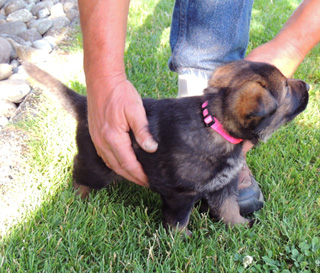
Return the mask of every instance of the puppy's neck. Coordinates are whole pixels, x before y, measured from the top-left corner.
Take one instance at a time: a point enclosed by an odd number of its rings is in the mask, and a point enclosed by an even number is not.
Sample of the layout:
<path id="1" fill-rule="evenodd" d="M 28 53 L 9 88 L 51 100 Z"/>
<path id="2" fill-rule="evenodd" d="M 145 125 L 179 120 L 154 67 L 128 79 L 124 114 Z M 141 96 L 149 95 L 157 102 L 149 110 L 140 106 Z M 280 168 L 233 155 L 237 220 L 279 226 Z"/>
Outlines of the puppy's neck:
<path id="1" fill-rule="evenodd" d="M 234 144 L 238 144 L 242 142 L 243 140 L 244 139 L 236 138 L 232 137 L 229 133 L 225 131 L 222 125 L 218 120 L 218 119 L 212 116 L 209 112 L 207 107 L 208 105 L 208 101 L 205 101 L 202 105 L 202 109 L 203 119 L 206 126 L 209 127 L 219 134 L 225 139 L 231 143 Z"/>

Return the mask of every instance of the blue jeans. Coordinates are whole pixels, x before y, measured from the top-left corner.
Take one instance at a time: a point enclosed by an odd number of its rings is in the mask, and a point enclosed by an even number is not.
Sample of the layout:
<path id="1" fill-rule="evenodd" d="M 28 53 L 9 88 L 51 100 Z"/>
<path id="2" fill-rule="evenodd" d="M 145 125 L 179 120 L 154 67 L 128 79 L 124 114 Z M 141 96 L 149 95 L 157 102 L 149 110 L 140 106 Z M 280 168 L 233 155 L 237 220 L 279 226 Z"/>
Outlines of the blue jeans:
<path id="1" fill-rule="evenodd" d="M 169 62 L 169 68 L 173 71 L 183 74 L 192 74 L 196 75 L 200 73 L 202 77 L 209 78 L 212 71 L 218 66 L 224 63 L 235 60 L 243 59 L 248 45 L 250 23 L 253 0 L 176 0 L 173 13 L 170 37 L 170 44 L 172 52 Z"/>

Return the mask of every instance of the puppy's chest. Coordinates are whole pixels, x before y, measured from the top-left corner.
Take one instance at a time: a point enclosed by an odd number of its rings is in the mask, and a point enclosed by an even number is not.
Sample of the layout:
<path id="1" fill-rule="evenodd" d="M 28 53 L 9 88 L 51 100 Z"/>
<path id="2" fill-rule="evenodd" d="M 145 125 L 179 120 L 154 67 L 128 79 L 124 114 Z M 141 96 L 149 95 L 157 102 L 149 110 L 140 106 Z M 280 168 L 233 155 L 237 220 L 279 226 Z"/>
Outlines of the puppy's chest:
<path id="1" fill-rule="evenodd" d="M 184 183 L 185 187 L 192 191 L 202 192 L 219 190 L 229 184 L 238 174 L 245 161 L 242 155 L 240 146 L 236 147 L 232 146 L 228 147 L 222 145 L 218 148 L 214 145 L 214 149 L 210 149 L 210 145 L 208 145 L 206 150 L 202 150 L 201 148 L 195 149 L 189 149 L 187 154 L 186 150 L 174 153 L 172 157 L 172 164 L 170 168 L 175 174 L 175 176 L 179 184 Z"/>
<path id="2" fill-rule="evenodd" d="M 245 162 L 244 156 L 238 156 L 236 157 L 230 157 L 222 161 L 216 163 L 216 167 L 213 166 L 212 171 L 210 178 L 206 179 L 203 184 L 196 184 L 196 190 L 202 192 L 207 192 L 216 191 L 221 189 L 229 184 L 233 179 L 237 177 L 238 174 Z"/>

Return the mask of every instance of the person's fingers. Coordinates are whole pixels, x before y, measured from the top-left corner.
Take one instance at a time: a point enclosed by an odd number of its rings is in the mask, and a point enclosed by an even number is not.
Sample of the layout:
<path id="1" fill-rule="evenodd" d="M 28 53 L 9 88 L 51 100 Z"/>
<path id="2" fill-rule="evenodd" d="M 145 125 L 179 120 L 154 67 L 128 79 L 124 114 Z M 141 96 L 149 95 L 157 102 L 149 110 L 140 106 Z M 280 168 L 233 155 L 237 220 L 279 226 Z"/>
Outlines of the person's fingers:
<path id="1" fill-rule="evenodd" d="M 109 148 L 100 153 L 102 154 L 102 158 L 105 162 L 107 166 L 117 173 L 119 175 L 139 185 L 147 187 L 148 185 L 148 181 L 146 176 L 141 165 L 137 160 L 132 148 L 130 139 L 129 134 L 124 133 L 119 136 L 113 136 L 109 134 L 106 138 L 107 145 Z"/>
<path id="2" fill-rule="evenodd" d="M 96 149 L 99 155 L 103 160 L 107 166 L 119 175 L 137 184 L 144 186 L 148 186 L 148 181 L 141 165 L 138 161 L 134 153 L 129 133 L 131 129 L 136 138 L 139 145 L 148 151 L 155 151 L 157 147 L 156 143 L 152 141 L 152 137 L 148 131 L 148 122 L 141 98 L 132 84 L 128 81 L 124 81 L 118 84 L 107 93 L 108 97 L 104 98 L 105 93 L 98 93 L 103 96 L 99 98 L 93 97 L 89 97 L 88 102 L 88 110 L 89 130 Z"/>
<path id="3" fill-rule="evenodd" d="M 148 129 L 148 121 L 146 115 L 146 113 L 141 101 L 138 101 L 127 106 L 126 111 L 127 120 L 132 131 L 139 146 L 147 152 L 152 153 L 156 151 L 158 147 L 158 143 L 154 140 Z"/>

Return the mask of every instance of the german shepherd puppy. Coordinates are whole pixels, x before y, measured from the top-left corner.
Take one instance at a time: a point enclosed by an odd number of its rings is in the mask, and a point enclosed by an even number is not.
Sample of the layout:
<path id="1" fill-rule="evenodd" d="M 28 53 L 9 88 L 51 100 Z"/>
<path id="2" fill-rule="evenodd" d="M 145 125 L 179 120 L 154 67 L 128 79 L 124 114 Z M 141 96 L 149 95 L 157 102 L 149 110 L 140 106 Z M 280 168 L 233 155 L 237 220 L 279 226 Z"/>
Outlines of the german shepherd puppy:
<path id="1" fill-rule="evenodd" d="M 133 149 L 149 180 L 150 189 L 160 194 L 163 202 L 163 223 L 166 228 L 171 227 L 178 230 L 183 230 L 188 234 L 187 225 L 194 202 L 202 198 L 208 205 L 210 214 L 229 225 L 244 224 L 250 225 L 252 222 L 240 216 L 237 198 L 237 176 L 245 161 L 242 151 L 243 140 L 248 140 L 256 145 L 260 140 L 266 141 L 277 128 L 294 118 L 307 107 L 309 85 L 300 80 L 288 79 L 275 67 L 269 64 L 244 61 L 235 61 L 216 69 L 203 95 L 177 99 L 143 99 L 149 124 L 149 130 L 159 145 L 156 153 L 148 153 L 141 149 L 131 133 Z M 73 172 L 74 188 L 85 198 L 91 189 L 100 189 L 107 186 L 114 180 L 121 178 L 109 169 L 97 154 L 88 130 L 86 97 L 76 93 L 48 74 L 31 64 L 25 62 L 24 66 L 29 75 L 56 94 L 65 109 L 75 116 L 78 122 L 76 140 L 79 153 L 75 156 Z"/>

